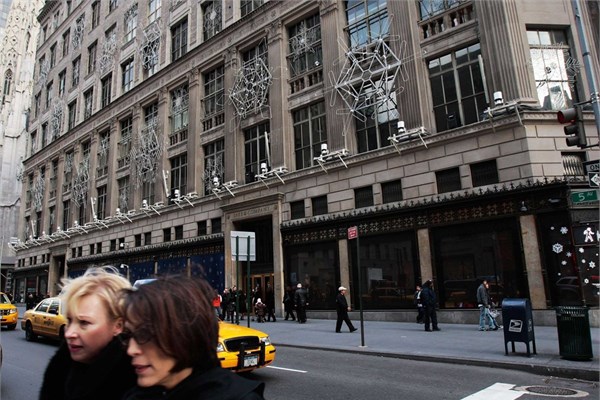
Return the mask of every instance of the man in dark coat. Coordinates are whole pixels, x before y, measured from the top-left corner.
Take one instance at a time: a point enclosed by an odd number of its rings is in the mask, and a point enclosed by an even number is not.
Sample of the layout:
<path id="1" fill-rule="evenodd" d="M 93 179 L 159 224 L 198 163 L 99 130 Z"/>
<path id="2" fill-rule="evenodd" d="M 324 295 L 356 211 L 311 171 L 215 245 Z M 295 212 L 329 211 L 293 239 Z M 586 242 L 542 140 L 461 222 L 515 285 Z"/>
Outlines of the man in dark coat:
<path id="1" fill-rule="evenodd" d="M 294 303 L 297 311 L 297 315 L 298 323 L 306 323 L 306 306 L 308 306 L 308 293 L 306 288 L 303 288 L 301 283 L 298 283 L 296 291 L 294 297 Z"/>
<path id="2" fill-rule="evenodd" d="M 341 331 L 342 322 L 345 322 L 351 333 L 357 330 L 353 325 L 349 318 L 348 313 L 351 309 L 348 305 L 345 295 L 347 290 L 345 287 L 341 286 L 338 289 L 338 294 L 336 298 L 336 306 L 337 316 L 336 329 L 336 333 L 340 333 Z"/>
<path id="3" fill-rule="evenodd" d="M 275 294 L 273 288 L 270 283 L 268 285 L 267 283 L 266 294 L 266 310 L 267 314 L 266 321 L 270 322 L 272 317 L 273 322 L 276 322 L 275 309 Z"/>
<path id="4" fill-rule="evenodd" d="M 432 280 L 427 280 L 423 285 L 420 298 L 423 305 L 424 311 L 424 319 L 425 331 L 431 332 L 430 325 L 431 324 L 434 331 L 439 331 L 436 312 L 436 303 L 437 303 L 435 291 L 433 289 L 433 284 Z"/>
<path id="5" fill-rule="evenodd" d="M 293 321 L 297 320 L 296 319 L 293 309 L 294 309 L 294 292 L 292 287 L 289 285 L 286 289 L 283 300 L 285 315 L 285 320 L 288 320 L 291 315 L 292 321 Z"/>

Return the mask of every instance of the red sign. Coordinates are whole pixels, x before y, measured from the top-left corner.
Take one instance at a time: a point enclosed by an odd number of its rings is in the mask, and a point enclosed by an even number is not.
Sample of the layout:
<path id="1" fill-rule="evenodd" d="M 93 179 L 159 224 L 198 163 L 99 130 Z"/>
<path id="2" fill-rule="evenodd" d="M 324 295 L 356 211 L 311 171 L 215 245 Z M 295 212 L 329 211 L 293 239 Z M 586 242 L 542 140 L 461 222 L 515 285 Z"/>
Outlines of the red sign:
<path id="1" fill-rule="evenodd" d="M 353 227 L 348 228 L 348 240 L 350 240 L 354 239 L 358 237 L 358 230 L 357 226 L 353 226 Z"/>

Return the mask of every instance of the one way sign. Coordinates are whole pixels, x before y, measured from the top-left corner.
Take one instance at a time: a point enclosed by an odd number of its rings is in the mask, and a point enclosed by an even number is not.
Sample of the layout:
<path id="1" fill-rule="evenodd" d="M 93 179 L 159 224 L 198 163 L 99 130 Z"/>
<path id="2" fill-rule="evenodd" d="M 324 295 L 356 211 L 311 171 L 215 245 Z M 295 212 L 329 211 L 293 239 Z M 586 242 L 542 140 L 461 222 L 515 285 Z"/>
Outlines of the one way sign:
<path id="1" fill-rule="evenodd" d="M 600 187 L 600 160 L 594 160 L 583 163 L 586 173 L 588 177 L 589 186 L 595 188 Z"/>

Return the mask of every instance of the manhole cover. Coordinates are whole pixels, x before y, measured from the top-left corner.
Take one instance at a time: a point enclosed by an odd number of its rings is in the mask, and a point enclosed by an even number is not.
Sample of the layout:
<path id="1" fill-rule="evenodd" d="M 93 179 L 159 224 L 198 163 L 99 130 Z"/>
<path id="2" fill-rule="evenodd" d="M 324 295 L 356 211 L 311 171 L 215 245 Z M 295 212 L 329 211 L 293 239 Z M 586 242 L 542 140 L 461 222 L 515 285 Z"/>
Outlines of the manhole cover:
<path id="1" fill-rule="evenodd" d="M 574 397 L 572 398 L 580 397 L 584 397 L 588 395 L 588 393 L 582 391 L 564 388 L 559 387 L 545 386 L 525 386 L 514 388 L 517 390 L 523 391 L 533 395 L 537 395 L 551 397 Z"/>

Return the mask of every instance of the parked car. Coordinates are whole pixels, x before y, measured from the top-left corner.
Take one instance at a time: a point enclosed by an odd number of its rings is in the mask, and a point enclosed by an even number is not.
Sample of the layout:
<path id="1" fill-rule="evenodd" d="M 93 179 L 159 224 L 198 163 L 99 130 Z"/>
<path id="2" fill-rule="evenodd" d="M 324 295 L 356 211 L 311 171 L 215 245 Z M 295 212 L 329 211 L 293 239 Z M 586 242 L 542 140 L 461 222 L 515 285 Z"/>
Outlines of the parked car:
<path id="1" fill-rule="evenodd" d="M 231 370 L 235 372 L 249 372 L 268 365 L 275 361 L 276 347 L 271 343 L 269 335 L 259 330 L 221 321 L 219 321 L 219 335 L 217 349 L 217 355 L 223 368 Z M 143 284 L 147 284 L 156 279 L 149 279 L 137 280 L 133 286 L 138 287 Z"/>
<path id="2" fill-rule="evenodd" d="M 63 338 L 67 323 L 67 319 L 62 312 L 63 309 L 61 299 L 56 296 L 51 298 L 47 298 L 38 303 L 34 308 L 25 312 L 21 321 L 21 329 L 25 331 L 25 337 L 27 341 L 35 341 L 39 335 L 53 339 L 60 340 Z"/>
<path id="3" fill-rule="evenodd" d="M 1 326 L 6 327 L 10 330 L 14 330 L 16 328 L 18 319 L 18 312 L 17 308 L 10 300 L 8 296 L 4 293 L 0 291 L 0 304 Z"/>

